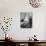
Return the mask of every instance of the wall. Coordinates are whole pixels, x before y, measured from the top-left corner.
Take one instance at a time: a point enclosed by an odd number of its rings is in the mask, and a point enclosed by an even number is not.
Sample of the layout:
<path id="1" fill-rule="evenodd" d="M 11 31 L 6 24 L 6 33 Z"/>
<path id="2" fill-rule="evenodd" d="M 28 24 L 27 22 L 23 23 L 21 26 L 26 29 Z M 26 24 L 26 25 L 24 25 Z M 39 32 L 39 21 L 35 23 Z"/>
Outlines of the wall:
<path id="1" fill-rule="evenodd" d="M 7 32 L 9 33 L 18 40 L 26 40 L 30 38 L 28 37 L 32 37 L 35 33 L 36 34 L 38 39 L 40 40 L 44 40 L 45 38 L 45 33 L 46 35 L 45 30 L 46 30 L 45 26 L 46 28 L 45 23 L 46 19 L 45 21 L 46 12 L 46 8 L 44 6 L 39 8 L 35 8 L 31 7 L 28 0 L 0 0 L 0 18 L 5 17 L 3 16 L 9 17 L 13 17 L 13 21 L 12 24 L 10 31 Z M 30 29 L 21 29 L 20 26 L 20 12 L 33 12 L 33 18 L 32 16 L 33 20 L 33 27 Z M 0 35 L 3 35 L 1 33 L 3 32 L 1 30 Z M 1 39 L 4 37 L 0 36 L 0 40 Z"/>

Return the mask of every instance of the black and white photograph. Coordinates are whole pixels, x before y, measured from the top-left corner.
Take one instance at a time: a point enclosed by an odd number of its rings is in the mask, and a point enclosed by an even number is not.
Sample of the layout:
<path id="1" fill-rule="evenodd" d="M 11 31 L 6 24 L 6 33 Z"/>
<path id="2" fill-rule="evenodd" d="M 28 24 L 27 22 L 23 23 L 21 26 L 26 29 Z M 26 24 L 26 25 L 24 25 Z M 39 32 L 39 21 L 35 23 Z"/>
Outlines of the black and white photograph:
<path id="1" fill-rule="evenodd" d="M 21 12 L 20 15 L 20 27 L 23 28 L 32 28 L 32 14 L 33 16 L 32 12 Z"/>

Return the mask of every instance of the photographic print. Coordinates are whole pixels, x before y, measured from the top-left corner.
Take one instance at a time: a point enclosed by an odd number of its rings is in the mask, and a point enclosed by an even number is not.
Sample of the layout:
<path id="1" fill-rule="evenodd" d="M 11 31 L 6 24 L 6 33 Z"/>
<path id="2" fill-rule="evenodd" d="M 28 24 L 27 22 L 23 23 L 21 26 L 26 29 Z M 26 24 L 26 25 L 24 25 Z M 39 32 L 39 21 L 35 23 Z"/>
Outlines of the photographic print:
<path id="1" fill-rule="evenodd" d="M 20 15 L 20 27 L 23 28 L 32 28 L 32 14 L 33 16 L 32 12 L 21 12 Z"/>

